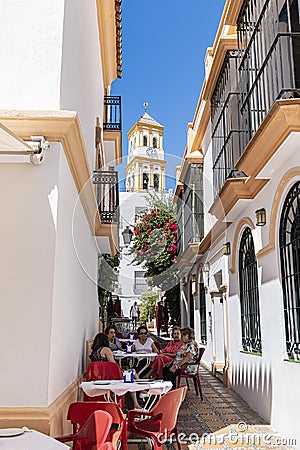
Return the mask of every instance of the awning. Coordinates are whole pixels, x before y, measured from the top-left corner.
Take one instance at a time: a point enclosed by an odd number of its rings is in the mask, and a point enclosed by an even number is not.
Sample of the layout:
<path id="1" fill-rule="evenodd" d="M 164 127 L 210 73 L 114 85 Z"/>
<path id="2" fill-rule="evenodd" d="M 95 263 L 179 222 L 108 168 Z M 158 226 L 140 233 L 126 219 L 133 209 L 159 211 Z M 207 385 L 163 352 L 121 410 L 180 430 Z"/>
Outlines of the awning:
<path id="1" fill-rule="evenodd" d="M 44 149 L 48 148 L 49 144 L 45 141 L 43 137 L 39 136 L 32 137 L 32 141 L 29 143 L 21 139 L 10 130 L 0 123 L 0 162 L 19 162 L 35 164 L 39 164 L 42 162 L 44 155 Z"/>

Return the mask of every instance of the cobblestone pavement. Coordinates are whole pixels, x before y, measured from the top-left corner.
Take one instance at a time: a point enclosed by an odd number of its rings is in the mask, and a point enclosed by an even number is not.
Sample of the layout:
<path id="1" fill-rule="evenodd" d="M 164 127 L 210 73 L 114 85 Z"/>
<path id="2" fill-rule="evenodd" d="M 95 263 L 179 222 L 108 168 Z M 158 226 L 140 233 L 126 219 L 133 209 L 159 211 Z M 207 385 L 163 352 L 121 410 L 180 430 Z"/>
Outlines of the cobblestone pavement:
<path id="1" fill-rule="evenodd" d="M 178 418 L 178 425 L 179 433 L 182 433 L 183 450 L 220 449 L 252 449 L 256 450 L 267 449 L 295 449 L 291 442 L 281 436 L 254 411 L 231 389 L 227 388 L 205 368 L 201 366 L 201 380 L 204 399 L 203 401 L 196 397 L 192 381 L 189 379 L 191 388 L 180 410 Z M 129 444 L 129 450 L 144 450 L 149 448 L 148 442 L 142 440 L 138 443 L 135 439 L 133 443 Z M 177 444 L 166 443 L 163 447 L 172 450 Z M 185 380 L 181 380 L 184 386 Z"/>

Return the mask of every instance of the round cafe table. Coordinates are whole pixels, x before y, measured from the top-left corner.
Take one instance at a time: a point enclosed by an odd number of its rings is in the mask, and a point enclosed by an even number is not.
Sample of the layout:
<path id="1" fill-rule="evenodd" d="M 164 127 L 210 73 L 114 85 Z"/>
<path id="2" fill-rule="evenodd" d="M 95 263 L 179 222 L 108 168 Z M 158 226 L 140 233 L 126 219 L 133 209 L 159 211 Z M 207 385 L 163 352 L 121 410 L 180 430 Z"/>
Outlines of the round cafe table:
<path id="1" fill-rule="evenodd" d="M 66 450 L 70 450 L 69 446 L 65 444 L 60 442 L 49 436 L 34 430 L 29 430 L 25 427 L 23 428 L 27 430 L 24 433 L 19 435 L 6 437 L 0 436 L 0 449 L 3 450 Z M 1 435 L 1 428 L 0 433 Z"/>
<path id="2" fill-rule="evenodd" d="M 146 359 L 146 367 L 150 364 L 152 360 L 154 360 L 157 355 L 157 353 L 153 352 L 148 353 L 136 352 L 127 353 L 119 350 L 115 351 L 113 351 L 113 354 L 116 361 L 120 364 L 121 360 L 125 358 L 129 358 L 141 360 Z M 143 368 L 138 372 L 136 373 L 139 375 L 143 372 L 144 368 Z"/>
<path id="3" fill-rule="evenodd" d="M 160 396 L 172 389 L 172 384 L 170 381 L 156 380 L 150 381 L 138 380 L 132 383 L 125 383 L 121 380 L 101 380 L 97 381 L 82 382 L 80 386 L 87 395 L 91 397 L 95 396 L 102 395 L 106 397 L 107 401 L 115 401 L 117 396 L 123 395 L 129 392 L 149 391 L 148 392 L 150 396 L 149 401 L 145 406 L 145 409 L 149 409 L 156 399 L 157 396 Z M 152 397 L 151 406 L 150 403 L 150 398 Z M 111 394 L 113 394 L 114 398 L 111 398 Z"/>

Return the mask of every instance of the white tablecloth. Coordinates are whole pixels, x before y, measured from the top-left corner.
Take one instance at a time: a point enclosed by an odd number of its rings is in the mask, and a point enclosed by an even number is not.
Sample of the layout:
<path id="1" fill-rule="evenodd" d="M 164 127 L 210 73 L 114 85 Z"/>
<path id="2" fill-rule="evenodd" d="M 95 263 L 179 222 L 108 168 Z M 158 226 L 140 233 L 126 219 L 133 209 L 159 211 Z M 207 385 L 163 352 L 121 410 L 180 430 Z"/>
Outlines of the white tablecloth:
<path id="1" fill-rule="evenodd" d="M 143 352 L 138 353 L 136 352 L 128 353 L 120 351 L 113 351 L 113 356 L 114 354 L 115 359 L 120 360 L 124 358 L 129 357 L 140 359 L 144 359 L 146 358 L 151 360 L 155 358 L 157 355 L 158 354 L 153 352 L 149 353 L 141 353 Z"/>
<path id="2" fill-rule="evenodd" d="M 34 430 L 26 431 L 21 435 L 17 436 L 5 437 L 0 437 L 0 449 L 3 450 L 68 450 L 71 448 L 69 446 L 54 439 L 42 433 L 38 432 Z"/>
<path id="3" fill-rule="evenodd" d="M 115 358 L 119 363 L 122 359 L 130 357 L 130 358 L 135 359 L 141 360 L 146 359 L 146 363 L 145 367 L 143 367 L 137 372 L 138 376 L 144 371 L 146 366 L 149 366 L 151 362 L 157 355 L 158 354 L 153 352 L 149 353 L 145 353 L 139 352 L 140 353 L 134 352 L 130 353 L 126 353 L 118 350 L 119 351 L 114 351 L 113 354 Z"/>
<path id="4" fill-rule="evenodd" d="M 143 383 L 134 382 L 132 383 L 125 383 L 122 381 L 107 381 L 111 384 L 107 385 L 96 385 L 93 381 L 87 382 L 83 382 L 80 386 L 87 395 L 91 397 L 99 395 L 106 395 L 111 392 L 118 396 L 123 395 L 128 392 L 135 392 L 147 390 L 151 395 L 161 395 L 167 392 L 172 389 L 172 383 L 169 381 L 158 380 L 158 381 Z"/>

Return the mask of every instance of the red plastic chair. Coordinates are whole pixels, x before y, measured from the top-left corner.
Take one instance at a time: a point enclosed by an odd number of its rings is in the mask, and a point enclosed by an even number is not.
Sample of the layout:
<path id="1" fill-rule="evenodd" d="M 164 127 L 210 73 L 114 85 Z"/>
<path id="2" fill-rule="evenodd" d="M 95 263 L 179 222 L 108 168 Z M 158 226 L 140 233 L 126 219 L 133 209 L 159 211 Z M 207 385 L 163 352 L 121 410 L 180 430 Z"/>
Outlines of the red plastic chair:
<path id="1" fill-rule="evenodd" d="M 127 440 L 126 419 L 126 415 L 121 410 L 118 404 L 111 402 L 94 402 L 75 402 L 70 405 L 68 410 L 67 419 L 70 420 L 73 426 L 73 433 L 77 433 L 86 422 L 93 412 L 99 410 L 108 412 L 112 417 L 112 425 L 107 438 L 113 445 L 113 450 L 117 450 L 118 442 L 120 440 L 122 444 L 122 449 L 127 450 Z"/>
<path id="2" fill-rule="evenodd" d="M 159 342 L 158 341 L 154 341 L 154 344 L 158 350 L 159 352 L 161 350 L 161 346 Z"/>
<path id="3" fill-rule="evenodd" d="M 117 363 L 113 362 L 91 362 L 88 367 L 85 376 L 85 381 L 98 380 L 123 380 L 123 376 L 120 367 Z M 105 399 L 103 395 L 91 397 L 85 394 L 84 395 L 84 400 L 93 402 L 98 401 L 104 401 Z M 124 408 L 124 396 L 120 396 L 117 403 L 118 403 L 123 411 Z"/>
<path id="4" fill-rule="evenodd" d="M 200 348 L 199 351 L 199 355 L 196 361 L 182 365 L 180 374 L 177 378 L 177 387 L 180 387 L 180 382 L 181 378 L 185 378 L 188 389 L 189 391 L 189 386 L 188 379 L 193 379 L 195 390 L 196 396 L 200 396 L 201 400 L 203 400 L 203 396 L 200 378 L 199 373 L 200 364 L 202 356 L 205 350 L 204 348 Z M 194 374 L 185 373 L 185 369 L 190 365 L 195 365 L 196 367 L 196 373 Z"/>
<path id="5" fill-rule="evenodd" d="M 179 450 L 181 450 L 181 445 L 178 438 L 177 419 L 179 409 L 186 395 L 187 387 L 181 387 L 181 388 L 171 391 L 161 397 L 151 411 L 131 410 L 128 411 L 128 432 L 147 437 L 151 439 L 154 445 L 154 450 L 161 449 L 162 445 L 161 439 L 167 439 L 173 434 L 176 438 Z M 145 417 L 149 416 L 150 418 L 134 420 L 137 415 Z"/>
<path id="6" fill-rule="evenodd" d="M 132 335 L 134 335 L 133 339 L 135 340 L 138 339 L 138 333 L 136 332 L 130 332 L 132 333 L 128 333 L 127 338 L 128 339 L 130 339 L 130 335 L 134 334 Z"/>
<path id="7" fill-rule="evenodd" d="M 111 449 L 110 445 L 104 445 L 112 423 L 112 418 L 110 414 L 104 411 L 94 411 L 82 427 L 77 433 L 59 437 L 55 438 L 61 442 L 73 442 L 73 450 L 107 450 Z"/>

